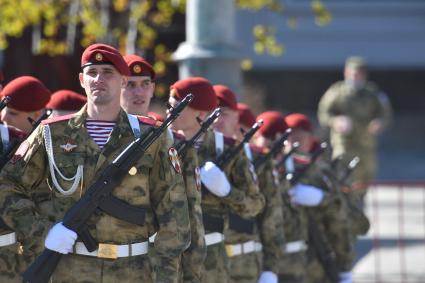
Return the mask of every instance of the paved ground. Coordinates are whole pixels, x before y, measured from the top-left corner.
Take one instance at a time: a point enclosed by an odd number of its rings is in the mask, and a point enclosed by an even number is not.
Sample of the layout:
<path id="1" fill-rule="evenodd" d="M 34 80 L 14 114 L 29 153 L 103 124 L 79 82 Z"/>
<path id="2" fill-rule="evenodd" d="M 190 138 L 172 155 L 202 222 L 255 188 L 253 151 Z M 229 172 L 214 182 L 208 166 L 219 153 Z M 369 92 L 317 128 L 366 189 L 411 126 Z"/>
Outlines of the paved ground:
<path id="1" fill-rule="evenodd" d="M 395 186 L 381 185 L 373 188 L 367 196 L 366 205 L 366 212 L 371 220 L 372 226 L 368 234 L 360 239 L 357 246 L 358 259 L 354 269 L 354 282 L 359 283 L 425 283 L 425 184 L 422 186 L 413 185 L 409 186 Z"/>

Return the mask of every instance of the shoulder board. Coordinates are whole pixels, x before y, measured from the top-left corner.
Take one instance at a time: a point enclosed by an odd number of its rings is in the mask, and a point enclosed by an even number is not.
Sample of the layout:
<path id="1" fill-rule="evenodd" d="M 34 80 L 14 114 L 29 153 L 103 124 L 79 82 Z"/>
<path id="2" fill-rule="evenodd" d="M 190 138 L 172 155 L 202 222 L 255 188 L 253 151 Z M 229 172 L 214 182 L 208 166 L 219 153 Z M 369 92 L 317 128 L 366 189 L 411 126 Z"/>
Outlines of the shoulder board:
<path id="1" fill-rule="evenodd" d="M 175 131 L 172 131 L 174 138 L 180 140 L 186 140 L 186 137 L 183 135 Z"/>
<path id="2" fill-rule="evenodd" d="M 141 124 L 146 124 L 152 126 L 158 127 L 163 124 L 161 122 L 153 119 L 153 118 L 145 116 L 137 116 L 138 119 Z"/>
<path id="3" fill-rule="evenodd" d="M 26 136 L 27 135 L 23 132 L 17 129 L 8 127 L 9 132 L 10 136 L 19 140 L 23 140 Z"/>
<path id="4" fill-rule="evenodd" d="M 268 150 L 267 148 L 253 145 L 250 145 L 251 149 L 254 153 L 261 154 L 265 154 L 269 151 Z"/>
<path id="5" fill-rule="evenodd" d="M 236 140 L 230 137 L 224 136 L 224 144 L 231 146 L 234 146 L 236 144 Z"/>
<path id="6" fill-rule="evenodd" d="M 46 119 L 40 122 L 44 125 L 51 124 L 64 121 L 69 120 L 75 116 L 76 114 L 77 113 L 73 113 L 71 114 L 60 116 L 58 116 L 51 118 Z"/>

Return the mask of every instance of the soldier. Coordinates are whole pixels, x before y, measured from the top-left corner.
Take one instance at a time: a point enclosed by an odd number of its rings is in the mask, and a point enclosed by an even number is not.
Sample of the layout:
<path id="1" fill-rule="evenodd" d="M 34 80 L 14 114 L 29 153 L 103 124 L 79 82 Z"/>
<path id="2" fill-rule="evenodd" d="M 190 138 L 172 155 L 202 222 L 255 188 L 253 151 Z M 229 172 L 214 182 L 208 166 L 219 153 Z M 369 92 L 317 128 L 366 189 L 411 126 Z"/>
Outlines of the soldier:
<path id="1" fill-rule="evenodd" d="M 198 147 L 199 164 L 204 164 L 200 171 L 203 187 L 202 192 L 202 207 L 207 249 L 207 255 L 204 265 L 204 271 L 201 282 L 229 282 L 229 264 L 223 239 L 224 223 L 230 213 L 253 219 L 263 209 L 264 199 L 258 191 L 258 187 L 252 181 L 252 176 L 248 168 L 249 163 L 244 154 L 238 154 L 224 169 L 224 173 L 213 161 L 235 141 L 225 137 L 221 134 L 210 130 L 202 137 Z M 197 100 L 198 105 L 194 108 L 188 107 L 174 123 L 176 129 L 181 129 L 187 137 L 193 136 L 199 127 L 197 122 L 192 117 L 205 116 L 200 110 L 208 111 L 207 105 L 212 104 L 216 105 L 217 101 L 213 87 L 205 78 L 193 77 L 178 81 L 171 86 L 169 103 L 173 105 L 190 93 L 200 93 L 202 99 Z"/>
<path id="2" fill-rule="evenodd" d="M 262 272 L 257 283 L 278 283 L 279 261 L 283 255 L 285 246 L 285 239 L 283 217 L 283 211 L 285 207 L 283 205 L 281 188 L 278 173 L 275 167 L 275 161 L 272 157 L 262 165 L 256 165 L 256 170 L 258 177 L 260 189 L 266 200 L 266 205 L 264 210 L 257 218 L 262 246 L 262 253 L 263 257 Z M 254 144 L 253 151 L 256 157 L 267 153 L 273 142 L 286 132 L 287 127 L 282 115 L 274 111 L 269 111 L 261 114 L 257 117 L 257 121 L 262 120 L 264 124 L 254 136 L 252 144 Z M 240 123 L 244 120 L 244 116 L 240 116 Z"/>
<path id="3" fill-rule="evenodd" d="M 38 255 L 44 240 L 44 247 L 63 255 L 51 278 L 52 282 L 177 282 L 177 272 L 181 254 L 189 244 L 189 223 L 186 197 L 179 165 L 171 147 L 171 140 L 164 134 L 150 146 L 143 156 L 113 191 L 114 196 L 135 207 L 144 214 L 144 224 L 136 225 L 114 217 L 100 210 L 90 217 L 87 227 L 99 245 L 97 250 L 90 253 L 82 242 L 77 241 L 77 234 L 59 222 L 70 207 L 79 199 L 102 172 L 122 151 L 126 146 L 153 124 L 150 119 L 139 118 L 125 113 L 120 107 L 120 91 L 127 83 L 128 67 L 117 49 L 104 44 L 93 44 L 84 51 L 81 61 L 80 83 L 88 96 L 88 103 L 77 113 L 46 120 L 20 147 L 13 158 L 0 174 L 0 210 L 2 218 L 17 234 L 18 241 L 23 244 L 23 254 Z M 153 279 L 148 256 L 148 238 L 156 234 L 153 272 Z"/>
<path id="4" fill-rule="evenodd" d="M 320 100 L 318 108 L 318 115 L 319 121 L 322 126 L 330 129 L 330 138 L 333 149 L 333 156 L 337 157 L 341 155 L 346 163 L 356 156 L 360 157 L 360 164 L 352 178 L 356 182 L 354 191 L 350 195 L 361 205 L 369 182 L 374 178 L 376 167 L 375 153 L 376 149 L 376 135 L 380 133 L 388 123 L 391 115 L 391 107 L 387 96 L 373 83 L 367 80 L 367 74 L 366 63 L 364 59 L 360 57 L 349 57 L 346 62 L 344 73 L 345 80 L 334 83 L 326 92 Z"/>
<path id="5" fill-rule="evenodd" d="M 295 113 L 285 117 L 285 121 L 292 130 L 292 132 L 289 138 L 290 143 L 299 142 L 300 146 L 293 156 L 294 174 L 299 170 L 303 170 L 303 166 L 310 166 L 309 168 L 296 184 L 289 190 L 292 205 L 298 206 L 307 211 L 309 230 L 316 222 L 319 231 L 310 230 L 310 236 L 306 282 L 319 283 L 329 282 L 325 274 L 325 268 L 329 271 L 333 269 L 341 281 L 346 282 L 351 282 L 351 272 L 350 272 L 353 256 L 349 230 L 349 223 L 347 220 L 347 209 L 338 186 L 333 181 L 329 171 L 331 170 L 330 161 L 325 154 L 321 155 L 318 159 L 313 160 L 312 155 L 318 149 L 318 145 L 313 136 L 313 128 L 309 119 L 303 114 Z M 329 264 L 325 266 L 319 261 L 318 248 L 322 248 L 323 251 L 327 252 L 329 257 L 334 259 L 333 266 Z M 313 247 L 312 236 L 319 236 L 324 240 L 321 247 Z"/>
<path id="6" fill-rule="evenodd" d="M 41 81 L 34 77 L 28 76 L 23 76 L 15 79 L 8 83 L 4 88 L 1 93 L 2 98 L 6 96 L 11 97 L 11 100 L 1 113 L 1 120 L 7 125 L 15 127 L 26 133 L 30 133 L 33 127 L 30 121 L 34 121 L 44 114 L 46 104 L 49 102 L 51 94 Z"/>
<path id="7" fill-rule="evenodd" d="M 77 112 L 79 110 L 85 105 L 87 101 L 87 97 L 73 91 L 65 89 L 59 90 L 53 93 L 49 102 L 45 107 L 52 110 L 51 117 L 61 116 Z"/>
<path id="8" fill-rule="evenodd" d="M 226 249 L 230 264 L 230 282 L 257 282 L 261 269 L 261 246 L 258 228 L 256 224 L 256 218 L 250 217 L 243 217 L 234 212 L 230 211 L 225 231 L 225 237 Z M 214 89 L 217 96 L 220 108 L 222 113 L 214 124 L 214 129 L 222 134 L 226 137 L 236 139 L 239 131 L 239 113 L 237 107 L 236 95 L 227 87 L 223 85 L 214 85 Z M 254 188 L 258 189 L 258 180 L 254 168 L 249 160 L 249 171 L 255 184 Z M 248 151 L 244 153 L 249 159 L 252 155 L 249 149 L 249 144 L 245 144 Z M 258 196 L 258 199 L 265 197 L 260 192 L 252 191 L 253 195 Z"/>
<path id="9" fill-rule="evenodd" d="M 206 254 L 206 249 L 204 237 L 204 229 L 202 221 L 201 198 L 200 184 L 198 162 L 195 149 L 190 147 L 182 158 L 182 172 L 184 179 L 189 208 L 189 212 L 191 231 L 190 237 L 191 243 L 188 249 L 183 254 L 179 281 L 184 282 L 200 282 L 201 278 L 201 272 Z M 123 108 L 127 113 L 141 115 L 145 116 L 149 114 L 148 110 L 151 99 L 153 95 L 155 84 L 153 81 L 155 78 L 155 73 L 151 65 L 141 57 L 136 55 L 125 55 L 124 58 L 130 70 L 131 75 L 128 80 L 127 86 L 121 90 L 121 104 Z M 185 140 L 185 136 L 173 131 L 175 143 L 176 145 Z M 196 108 L 196 101 L 200 99 L 201 92 L 192 94 L 196 96 L 189 107 Z M 216 104 L 212 104 L 209 110 L 213 110 Z M 171 125 L 175 131 L 180 130 Z M 202 112 L 207 114 L 207 111 Z"/>

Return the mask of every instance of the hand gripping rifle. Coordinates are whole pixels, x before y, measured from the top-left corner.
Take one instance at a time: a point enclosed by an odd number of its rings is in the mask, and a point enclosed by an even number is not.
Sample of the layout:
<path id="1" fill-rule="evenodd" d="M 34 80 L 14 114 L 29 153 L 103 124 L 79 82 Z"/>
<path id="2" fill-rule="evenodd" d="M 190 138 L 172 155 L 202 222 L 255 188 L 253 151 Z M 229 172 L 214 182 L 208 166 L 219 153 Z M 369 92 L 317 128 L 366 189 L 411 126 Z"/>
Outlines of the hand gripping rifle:
<path id="1" fill-rule="evenodd" d="M 340 281 L 338 272 L 339 273 L 334 254 L 332 250 L 328 247 L 323 235 L 320 230 L 317 223 L 314 218 L 312 211 L 310 211 L 308 207 L 307 209 L 305 209 L 308 219 L 308 227 L 309 243 L 309 247 L 317 257 L 318 260 L 324 269 L 325 273 L 327 277 L 331 283 L 337 283 Z M 295 174 L 287 174 L 287 180 L 293 185 L 299 182 L 302 177 L 307 173 L 310 168 L 315 162 L 320 155 L 324 153 L 327 147 L 327 143 L 321 143 L 320 148 L 313 153 L 310 163 L 294 173 Z"/>
<path id="2" fill-rule="evenodd" d="M 4 109 L 11 100 L 11 97 L 9 96 L 5 96 L 0 102 L 0 111 Z"/>
<path id="3" fill-rule="evenodd" d="M 180 142 L 176 145 L 176 149 L 180 157 L 183 158 L 185 155 L 188 149 L 194 146 L 194 145 L 203 133 L 205 133 L 208 129 L 221 114 L 221 110 L 220 108 L 216 108 L 204 121 L 200 121 L 200 128 L 190 140 L 184 140 Z M 199 117 L 197 119 L 201 120 Z"/>
<path id="4" fill-rule="evenodd" d="M 193 95 L 189 94 L 174 108 L 172 109 L 168 118 L 157 128 L 151 127 L 144 132 L 141 136 L 127 146 L 113 162 L 108 165 L 94 183 L 90 186 L 86 192 L 66 213 L 62 221 L 64 226 L 76 232 L 86 247 L 88 251 L 92 252 L 98 248 L 98 245 L 89 233 L 86 224 L 87 221 L 98 208 L 112 214 L 114 205 L 131 207 L 129 204 L 116 198 L 112 198 L 111 192 L 117 187 L 127 175 L 129 171 L 144 154 L 149 147 L 155 142 L 172 122 L 177 118 L 179 114 L 190 102 L 193 98 Z M 47 283 L 55 269 L 61 258 L 62 254 L 48 249 L 45 249 L 28 268 L 23 275 L 25 282 L 36 283 Z"/>
<path id="5" fill-rule="evenodd" d="M 13 155 L 17 149 L 21 142 L 22 141 L 14 140 L 7 148 L 5 152 L 0 156 L 0 170 L 2 169 L 13 156 Z M 52 112 L 50 109 L 47 109 L 45 113 L 38 119 L 34 121 L 33 119 L 28 118 L 33 127 L 31 131 L 25 136 L 24 140 L 27 139 L 38 126 L 41 122 L 42 121 L 48 118 Z"/>
<path id="6" fill-rule="evenodd" d="M 243 148 L 245 143 L 248 143 L 249 141 L 259 129 L 263 124 L 263 120 L 260 120 L 256 122 L 244 136 L 243 140 L 236 146 L 234 147 L 230 147 L 226 150 L 219 156 L 217 158 L 214 162 L 220 169 L 224 171 L 224 169 L 228 164 L 231 160 L 232 161 Z"/>
<path id="7" fill-rule="evenodd" d="M 270 150 L 267 154 L 262 154 L 257 156 L 253 162 L 254 168 L 258 169 L 261 166 L 268 160 L 273 158 L 281 151 L 285 144 L 285 142 L 288 138 L 293 129 L 289 128 L 285 132 L 279 139 L 274 142 Z"/>

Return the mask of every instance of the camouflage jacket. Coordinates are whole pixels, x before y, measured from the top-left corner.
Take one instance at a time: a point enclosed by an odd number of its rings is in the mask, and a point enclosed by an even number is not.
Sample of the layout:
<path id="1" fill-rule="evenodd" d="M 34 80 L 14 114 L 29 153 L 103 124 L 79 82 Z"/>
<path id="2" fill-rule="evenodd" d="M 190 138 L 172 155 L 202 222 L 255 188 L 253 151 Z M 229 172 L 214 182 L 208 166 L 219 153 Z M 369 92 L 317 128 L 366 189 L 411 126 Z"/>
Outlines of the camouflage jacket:
<path id="1" fill-rule="evenodd" d="M 185 250 L 182 256 L 182 282 L 201 282 L 201 276 L 203 264 L 206 256 L 206 248 L 204 236 L 205 234 L 202 216 L 201 201 L 201 186 L 200 173 L 198 165 L 198 160 L 195 148 L 189 148 L 186 152 L 185 156 L 182 157 L 182 170 L 185 183 L 187 198 L 188 198 L 189 214 L 191 231 L 190 233 L 191 243 L 188 249 Z M 177 145 L 181 142 L 184 142 L 184 137 L 178 134 L 174 133 L 175 144 Z"/>
<path id="2" fill-rule="evenodd" d="M 330 127 L 331 142 L 334 148 L 334 157 L 347 151 L 366 149 L 373 149 L 375 146 L 375 138 L 368 131 L 368 126 L 371 121 L 375 119 L 381 119 L 384 124 L 388 124 L 391 117 L 391 106 L 387 97 L 374 83 L 368 82 L 364 87 L 359 90 L 355 90 L 344 82 L 340 81 L 332 85 L 323 96 L 319 102 L 318 111 L 318 116 L 320 124 L 324 127 Z M 353 125 L 352 131 L 347 134 L 342 134 L 335 131 L 332 127 L 332 118 L 340 115 L 345 115 L 352 119 Z"/>
<path id="3" fill-rule="evenodd" d="M 86 106 L 76 114 L 48 120 L 38 127 L 28 139 L 22 143 L 12 159 L 0 174 L 0 211 L 3 219 L 17 234 L 18 240 L 24 245 L 24 253 L 37 254 L 41 251 L 46 233 L 53 224 L 63 218 L 64 213 L 75 203 L 100 174 L 104 168 L 114 160 L 129 143 L 135 139 L 125 111 L 121 111 L 108 141 L 102 151 L 89 135 L 85 127 L 87 113 Z M 189 222 L 187 200 L 182 175 L 177 173 L 170 162 L 169 149 L 173 142 L 164 134 L 154 142 L 135 166 L 137 172 L 127 175 L 118 187 L 114 188 L 113 195 L 130 204 L 145 208 L 145 223 L 139 226 L 123 221 L 101 212 L 93 214 L 87 223 L 92 236 L 100 243 L 123 244 L 147 241 L 148 238 L 156 233 L 155 244 L 155 271 L 157 281 L 176 282 L 181 253 L 189 246 Z M 83 178 L 80 187 L 73 193 L 67 196 L 60 193 L 52 183 L 44 136 L 47 125 L 50 129 L 54 157 L 56 165 L 64 176 L 71 177 L 75 175 L 79 165 L 83 166 Z M 58 181 L 62 187 L 69 188 L 71 183 L 58 176 Z M 142 131 L 152 125 L 142 123 L 140 125 Z"/>
<path id="4" fill-rule="evenodd" d="M 264 197 L 259 191 L 256 179 L 257 178 L 249 160 L 242 151 L 227 165 L 224 171 L 231 185 L 231 191 L 228 196 L 221 198 L 217 197 L 210 193 L 203 193 L 202 200 L 202 208 L 204 214 L 208 214 L 217 215 L 225 219 L 225 233 L 226 243 L 238 243 L 259 238 L 255 231 L 251 234 L 242 234 L 235 231 L 229 227 L 229 216 L 232 215 L 246 219 L 253 219 L 263 210 L 265 203 Z M 208 131 L 204 136 L 204 140 L 198 151 L 200 164 L 204 164 L 207 161 L 214 161 L 218 155 L 216 151 L 215 136 L 214 131 Z M 234 145 L 235 141 L 225 138 L 224 141 L 224 150 L 230 146 Z M 205 227 L 209 224 L 204 223 Z"/>

